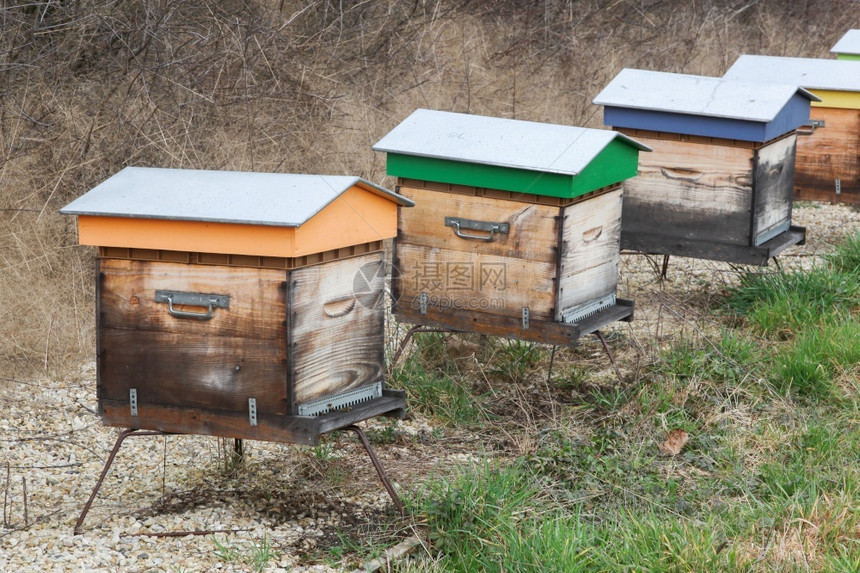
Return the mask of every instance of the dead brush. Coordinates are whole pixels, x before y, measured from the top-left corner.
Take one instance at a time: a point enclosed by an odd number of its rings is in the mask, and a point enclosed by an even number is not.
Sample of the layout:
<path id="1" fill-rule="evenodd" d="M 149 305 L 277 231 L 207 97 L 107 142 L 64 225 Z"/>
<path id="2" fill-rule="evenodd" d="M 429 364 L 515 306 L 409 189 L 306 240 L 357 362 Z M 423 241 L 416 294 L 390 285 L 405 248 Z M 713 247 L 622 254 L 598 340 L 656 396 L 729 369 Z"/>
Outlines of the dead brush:
<path id="1" fill-rule="evenodd" d="M 388 0 L 347 4 L 328 0 L 271 2 L 216 2 L 209 0 L 118 3 L 102 0 L 69 3 L 34 1 L 0 4 L 0 288 L 9 295 L 0 308 L 0 357 L 25 369 L 51 370 L 92 358 L 92 251 L 73 247 L 72 221 L 61 221 L 57 209 L 127 165 L 291 172 L 351 173 L 391 186 L 382 161 L 369 147 L 417 106 L 595 127 L 601 124 L 598 108 L 589 103 L 600 88 L 624 66 L 719 76 L 740 52 L 825 57 L 828 45 L 855 21 L 850 5 L 838 2 L 699 2 L 679 10 L 669 4 L 558 0 L 530 4 L 511 1 L 488 4 L 442 0 L 405 3 Z"/>

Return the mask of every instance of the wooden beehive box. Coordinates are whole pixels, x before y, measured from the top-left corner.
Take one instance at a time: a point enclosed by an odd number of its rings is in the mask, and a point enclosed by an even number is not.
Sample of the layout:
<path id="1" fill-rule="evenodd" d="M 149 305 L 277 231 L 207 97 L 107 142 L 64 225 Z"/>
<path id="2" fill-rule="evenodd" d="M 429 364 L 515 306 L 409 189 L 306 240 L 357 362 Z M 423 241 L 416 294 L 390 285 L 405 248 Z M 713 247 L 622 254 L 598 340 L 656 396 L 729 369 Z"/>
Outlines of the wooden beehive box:
<path id="1" fill-rule="evenodd" d="M 834 45 L 830 52 L 836 54 L 837 60 L 844 60 L 855 61 L 860 60 L 860 29 L 851 29 Z"/>
<path id="2" fill-rule="evenodd" d="M 638 251 L 759 265 L 789 246 L 804 241 L 804 229 L 791 226 L 793 176 L 795 159 L 795 129 L 808 122 L 811 94 L 793 85 L 754 84 L 707 77 L 624 69 L 593 101 L 604 106 L 604 123 L 652 147 L 654 151 L 641 159 L 638 176 L 625 182 L 621 238 L 622 248 Z"/>
<path id="3" fill-rule="evenodd" d="M 397 177 L 397 192 L 415 201 L 416 207 L 400 213 L 394 263 L 400 274 L 394 284 L 395 316 L 404 322 L 555 344 L 574 345 L 578 337 L 617 320 L 630 320 L 633 309 L 631 301 L 616 300 L 621 200 L 620 182 L 636 173 L 638 152 L 647 148 L 623 135 L 607 131 L 418 109 L 372 148 L 387 153 L 387 174 Z"/>
<path id="4" fill-rule="evenodd" d="M 99 247 L 97 262 L 97 324 L 98 404 L 104 423 L 112 426 L 299 443 L 315 443 L 320 433 L 366 418 L 403 409 L 403 397 L 384 388 L 383 240 L 395 236 L 398 206 L 411 204 L 408 199 L 356 177 L 227 172 L 127 167 L 60 211 L 78 217 L 80 243 Z"/>
<path id="5" fill-rule="evenodd" d="M 735 80 L 794 84 L 807 89 L 822 101 L 812 103 L 809 129 L 798 130 L 795 184 L 795 199 L 850 203 L 860 205 L 860 62 L 854 61 L 758 56 L 740 56 L 724 77 Z"/>

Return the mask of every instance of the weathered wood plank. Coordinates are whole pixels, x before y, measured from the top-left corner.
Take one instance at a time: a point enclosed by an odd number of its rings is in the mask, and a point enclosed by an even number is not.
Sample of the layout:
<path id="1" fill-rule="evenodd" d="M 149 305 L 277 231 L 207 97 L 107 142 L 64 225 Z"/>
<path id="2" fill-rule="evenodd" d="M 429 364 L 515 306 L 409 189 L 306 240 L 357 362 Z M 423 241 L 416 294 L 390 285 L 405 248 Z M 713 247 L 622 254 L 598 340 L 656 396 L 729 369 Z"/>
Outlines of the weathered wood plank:
<path id="1" fill-rule="evenodd" d="M 195 408 L 147 404 L 139 406 L 138 416 L 131 416 L 128 401 L 101 400 L 99 404 L 103 423 L 109 426 L 162 431 L 170 433 L 210 435 L 230 438 L 256 440 L 309 445 L 316 445 L 320 432 L 320 418 L 277 415 L 258 412 L 257 426 L 250 426 L 247 412 L 220 411 L 199 409 Z"/>
<path id="2" fill-rule="evenodd" d="M 555 320 L 562 320 L 565 310 L 576 308 L 616 292 L 617 288 L 622 208 L 622 190 L 618 190 L 596 197 L 585 203 L 568 206 L 563 210 L 562 243 L 559 271 L 559 289 Z"/>
<path id="3" fill-rule="evenodd" d="M 797 141 L 797 152 L 795 182 L 795 199 L 806 200 L 841 202 L 860 204 L 860 110 L 819 107 L 812 107 L 811 118 L 824 121 L 826 126 L 817 129 L 810 135 L 799 135 Z M 840 179 L 841 193 L 837 195 L 835 189 L 836 178 Z"/>
<path id="4" fill-rule="evenodd" d="M 622 234 L 622 249 L 658 254 L 666 254 L 760 266 L 767 266 L 769 259 L 791 246 L 797 244 L 802 244 L 805 239 L 805 229 L 798 227 L 792 227 L 787 231 L 757 247 L 748 245 L 735 245 L 711 241 L 699 241 L 681 238 L 672 235 L 639 233 L 631 234 Z"/>
<path id="5" fill-rule="evenodd" d="M 384 263 L 382 251 L 353 258 L 296 270 L 291 273 L 291 350 L 294 387 L 293 406 L 312 400 L 378 381 L 384 373 Z"/>
<path id="6" fill-rule="evenodd" d="M 101 300 L 100 327 L 132 330 L 267 339 L 283 337 L 283 321 L 286 315 L 285 270 L 243 268 L 129 260 L 103 259 L 100 263 L 99 296 Z M 155 290 L 164 290 L 225 295 L 230 296 L 229 309 L 214 309 L 211 320 L 200 320 L 173 317 L 169 314 L 167 302 L 155 302 Z M 174 307 L 178 310 L 206 314 L 206 309 L 201 307 Z"/>
<path id="7" fill-rule="evenodd" d="M 398 242 L 466 252 L 478 252 L 484 255 L 524 259 L 538 262 L 555 263 L 558 219 L 561 210 L 555 206 L 524 203 L 486 197 L 469 196 L 401 186 L 399 192 L 417 202 L 414 208 L 400 210 Z M 510 224 L 510 232 L 506 234 L 495 233 L 492 241 L 459 238 L 455 234 L 455 228 L 444 226 L 445 218 L 450 216 L 469 220 Z M 462 233 L 489 238 L 489 232 L 463 230 Z"/>
<path id="8" fill-rule="evenodd" d="M 405 399 L 403 395 L 398 395 L 389 391 L 384 396 L 355 406 L 349 410 L 341 411 L 334 411 L 318 417 L 320 433 L 332 431 L 369 418 L 382 415 L 401 419 L 405 414 Z"/>
<path id="9" fill-rule="evenodd" d="M 487 197 L 509 201 L 532 203 L 561 207 L 579 200 L 588 194 L 574 198 L 558 197 L 481 187 L 398 177 L 397 182 L 397 190 L 399 194 L 402 187 L 411 187 L 419 189 L 429 189 L 440 192 L 480 197 Z"/>
<path id="10" fill-rule="evenodd" d="M 577 345 L 579 337 L 618 321 L 627 321 L 632 319 L 633 305 L 631 301 L 619 300 L 617 304 L 587 318 L 581 324 L 566 324 L 553 321 L 531 320 L 528 329 L 523 328 L 521 319 L 473 311 L 463 311 L 456 313 L 446 313 L 431 309 L 424 316 L 416 309 L 398 304 L 394 308 L 395 315 L 398 320 L 408 323 L 449 329 L 453 331 L 472 332 L 546 344 L 572 347 Z"/>
<path id="11" fill-rule="evenodd" d="M 749 149 L 657 139 L 643 138 L 641 142 L 652 147 L 654 152 L 640 155 L 639 176 L 624 182 L 624 201 L 622 223 L 622 236 L 629 234 L 652 234 L 661 229 L 671 229 L 673 235 L 683 239 L 712 241 L 740 245 L 749 245 L 752 201 L 752 170 L 753 152 Z"/>
<path id="12" fill-rule="evenodd" d="M 426 315 L 421 314 L 418 308 L 412 307 L 401 300 L 395 305 L 394 314 L 398 321 L 415 324 L 449 329 L 453 331 L 470 332 L 562 346 L 576 346 L 580 333 L 576 326 L 545 320 L 530 320 L 530 329 L 522 329 L 522 318 L 469 310 L 453 312 L 429 308 Z"/>
<path id="13" fill-rule="evenodd" d="M 286 340 L 284 321 L 286 314 L 285 272 L 271 269 L 254 269 L 121 260 L 99 260 L 98 305 L 99 398 L 127 401 L 130 387 L 137 390 L 140 403 L 247 411 L 249 397 L 257 398 L 260 412 L 287 413 Z M 166 303 L 155 303 L 156 289 L 230 295 L 230 307 L 214 309 L 211 320 L 171 317 Z M 202 307 L 174 308 L 200 314 L 207 312 Z"/>
<path id="14" fill-rule="evenodd" d="M 286 363 L 286 350 L 283 337 L 266 340 L 202 334 L 137 331 L 104 327 L 99 332 L 101 354 L 99 358 L 99 398 L 128 401 L 130 387 L 137 390 L 139 403 L 234 411 L 247 411 L 249 398 L 256 398 L 260 412 L 287 414 Z"/>
<path id="15" fill-rule="evenodd" d="M 505 257 L 409 244 L 398 241 L 397 252 L 400 277 L 397 291 L 402 305 L 413 305 L 417 309 L 420 293 L 426 293 L 429 306 L 447 312 L 456 313 L 462 310 L 482 310 L 508 316 L 521 316 L 523 307 L 528 307 L 534 319 L 551 320 L 555 300 L 555 285 L 556 263 L 530 261 L 518 258 Z"/>
<path id="16" fill-rule="evenodd" d="M 754 184 L 754 204 L 752 226 L 752 244 L 762 244 L 762 237 L 772 236 L 775 230 L 787 228 L 791 220 L 793 196 L 796 136 L 791 136 L 775 141 L 755 151 Z"/>

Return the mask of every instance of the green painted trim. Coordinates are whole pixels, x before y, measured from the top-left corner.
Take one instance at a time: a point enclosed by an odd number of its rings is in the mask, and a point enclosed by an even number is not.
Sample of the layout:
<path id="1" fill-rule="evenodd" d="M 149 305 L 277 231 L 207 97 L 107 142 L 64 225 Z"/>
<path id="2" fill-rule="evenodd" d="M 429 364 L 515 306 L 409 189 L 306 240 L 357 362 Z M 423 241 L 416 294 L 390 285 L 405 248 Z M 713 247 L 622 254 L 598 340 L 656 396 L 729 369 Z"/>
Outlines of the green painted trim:
<path id="1" fill-rule="evenodd" d="M 622 140 L 615 139 L 608 145 L 602 151 L 573 181 L 573 193 L 570 197 L 575 197 L 625 180 L 637 175 L 638 169 L 638 156 L 639 150 Z"/>
<path id="2" fill-rule="evenodd" d="M 854 61 L 860 61 L 860 54 L 837 54 L 837 60 Z"/>
<path id="3" fill-rule="evenodd" d="M 387 153 L 387 174 L 391 176 L 495 189 L 562 198 L 572 198 L 635 176 L 638 168 L 638 150 L 622 140 L 615 139 L 577 176 L 464 162 L 391 153 Z"/>
<path id="4" fill-rule="evenodd" d="M 387 174 L 393 176 L 430 181 L 464 185 L 556 197 L 571 197 L 572 176 L 519 169 L 439 159 L 387 153 Z"/>

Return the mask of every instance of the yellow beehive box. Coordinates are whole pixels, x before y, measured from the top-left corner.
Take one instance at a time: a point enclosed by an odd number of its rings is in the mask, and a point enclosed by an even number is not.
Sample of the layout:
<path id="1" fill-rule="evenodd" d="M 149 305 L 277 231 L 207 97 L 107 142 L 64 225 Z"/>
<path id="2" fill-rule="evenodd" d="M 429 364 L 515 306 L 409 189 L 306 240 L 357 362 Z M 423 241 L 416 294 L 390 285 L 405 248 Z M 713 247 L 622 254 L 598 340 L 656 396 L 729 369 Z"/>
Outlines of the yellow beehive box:
<path id="1" fill-rule="evenodd" d="M 812 103 L 809 128 L 798 131 L 795 173 L 795 199 L 814 200 L 860 204 L 860 62 L 855 61 L 743 55 L 737 60 L 723 77 L 730 79 L 761 82 L 790 83 L 806 89 L 822 100 Z"/>

